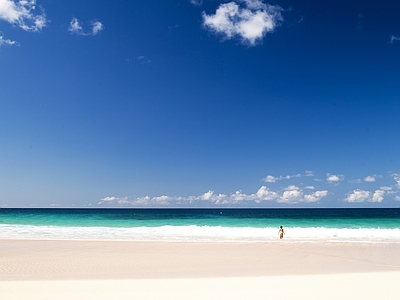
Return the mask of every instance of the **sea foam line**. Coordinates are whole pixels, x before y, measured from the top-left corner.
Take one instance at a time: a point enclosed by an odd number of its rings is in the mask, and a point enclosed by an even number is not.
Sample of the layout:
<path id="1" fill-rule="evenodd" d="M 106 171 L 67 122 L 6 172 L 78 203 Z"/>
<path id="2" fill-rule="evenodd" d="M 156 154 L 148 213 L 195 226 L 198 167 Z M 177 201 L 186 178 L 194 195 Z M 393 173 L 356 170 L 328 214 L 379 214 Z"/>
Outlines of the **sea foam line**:
<path id="1" fill-rule="evenodd" d="M 278 229 L 269 227 L 264 228 L 244 227 L 200 226 L 195 225 L 185 226 L 134 227 L 75 227 L 53 226 L 15 225 L 10 225 L 4 224 L 0 226 L 0 239 L 47 239 L 51 240 L 55 239 L 70 240 L 117 240 L 140 241 L 272 241 L 278 239 Z M 400 228 L 391 229 L 373 228 L 334 228 L 312 227 L 303 228 L 297 227 L 287 227 L 284 239 L 294 241 L 354 241 L 377 242 L 400 242 Z"/>

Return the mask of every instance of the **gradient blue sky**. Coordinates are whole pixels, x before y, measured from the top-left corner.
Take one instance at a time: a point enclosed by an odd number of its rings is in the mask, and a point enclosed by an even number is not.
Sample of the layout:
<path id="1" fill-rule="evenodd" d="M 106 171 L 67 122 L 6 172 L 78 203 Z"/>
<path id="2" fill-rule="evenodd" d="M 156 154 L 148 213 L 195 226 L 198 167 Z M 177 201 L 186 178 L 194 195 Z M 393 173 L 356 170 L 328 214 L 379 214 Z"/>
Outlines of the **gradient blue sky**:
<path id="1" fill-rule="evenodd" d="M 26 1 L 0 0 L 0 207 L 54 206 L 135 207 L 151 206 L 172 207 L 178 206 L 209 207 L 219 206 L 267 207 L 400 207 L 400 1 L 287 0 L 269 1 L 172 0 L 120 1 L 56 1 L 48 0 Z"/>

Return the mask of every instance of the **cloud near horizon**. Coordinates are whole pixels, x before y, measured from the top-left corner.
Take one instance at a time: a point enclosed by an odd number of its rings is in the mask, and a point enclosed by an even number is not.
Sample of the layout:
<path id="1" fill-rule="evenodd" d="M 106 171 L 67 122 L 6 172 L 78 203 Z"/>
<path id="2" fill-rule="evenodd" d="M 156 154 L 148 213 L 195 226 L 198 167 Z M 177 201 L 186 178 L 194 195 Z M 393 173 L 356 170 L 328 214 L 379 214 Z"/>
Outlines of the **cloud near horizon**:
<path id="1" fill-rule="evenodd" d="M 273 32 L 275 28 L 283 22 L 283 18 L 281 12 L 284 10 L 279 6 L 269 5 L 260 0 L 238 0 L 227 3 L 224 3 L 219 6 L 214 14 L 209 15 L 203 12 L 203 23 L 204 27 L 215 33 L 220 35 L 227 39 L 239 37 L 243 43 L 253 46 L 265 36 L 269 32 Z"/>
<path id="2" fill-rule="evenodd" d="M 314 172 L 307 171 L 303 174 L 276 176 L 269 175 L 262 180 L 276 188 L 272 189 L 266 185 L 262 185 L 256 192 L 248 194 L 244 193 L 240 190 L 230 194 L 222 193 L 217 193 L 212 190 L 209 190 L 201 195 L 183 197 L 162 195 L 155 197 L 148 196 L 135 198 L 129 197 L 118 197 L 110 196 L 102 198 L 97 204 L 101 206 L 110 206 L 115 205 L 141 207 L 174 206 L 180 206 L 207 207 L 215 205 L 218 206 L 255 206 L 268 203 L 285 204 L 289 205 L 318 203 L 323 199 L 331 195 L 336 195 L 335 189 L 340 189 L 340 185 L 336 184 L 344 179 L 344 175 L 334 175 L 326 172 L 327 179 L 325 182 L 321 180 L 317 180 L 319 187 L 312 185 L 307 185 L 307 181 L 315 181 Z M 396 173 L 389 173 L 386 179 L 390 185 L 384 186 L 376 187 L 371 190 L 363 189 L 356 189 L 344 195 L 342 199 L 338 199 L 339 203 L 342 201 L 346 203 L 360 203 L 364 202 L 375 203 L 382 203 L 386 197 L 390 197 L 395 200 L 400 201 L 400 196 L 395 195 L 400 192 L 400 174 Z M 277 187 L 277 181 L 282 180 L 294 180 L 299 181 L 299 178 L 303 178 L 306 182 L 302 182 L 297 184 L 292 184 L 282 187 Z M 380 175 L 364 176 L 366 187 L 375 184 L 373 178 L 384 178 Z M 395 185 L 391 180 L 396 181 Z"/>
<path id="3" fill-rule="evenodd" d="M 373 193 L 369 191 L 357 189 L 347 195 L 345 202 L 354 203 L 358 203 L 367 201 L 368 202 L 375 202 L 380 203 L 384 200 L 384 196 L 388 194 L 392 194 L 392 188 L 390 187 L 383 186 L 373 192 Z"/>
<path id="4" fill-rule="evenodd" d="M 271 201 L 279 203 L 293 204 L 302 203 L 312 203 L 317 202 L 328 195 L 328 190 L 321 190 L 310 193 L 308 193 L 296 186 L 289 186 L 280 193 L 270 190 L 267 186 L 261 186 L 254 194 L 245 194 L 240 191 L 230 194 L 218 194 L 211 190 L 210 190 L 199 196 L 179 197 L 172 197 L 166 196 L 152 197 L 146 196 L 129 200 L 127 196 L 121 198 L 108 196 L 101 199 L 98 203 L 99 205 L 112 203 L 124 205 L 149 206 L 166 205 L 172 204 L 175 205 L 202 204 L 204 206 L 209 206 L 204 204 L 208 203 L 218 205 L 241 204 L 251 201 L 258 204 L 265 202 Z"/>

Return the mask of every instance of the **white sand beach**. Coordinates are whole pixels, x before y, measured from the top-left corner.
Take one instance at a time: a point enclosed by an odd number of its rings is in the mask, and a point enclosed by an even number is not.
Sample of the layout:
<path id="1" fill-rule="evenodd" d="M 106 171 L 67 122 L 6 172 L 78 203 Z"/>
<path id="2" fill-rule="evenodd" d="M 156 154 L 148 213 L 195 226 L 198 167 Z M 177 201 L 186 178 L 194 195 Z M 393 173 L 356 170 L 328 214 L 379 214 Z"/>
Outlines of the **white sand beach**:
<path id="1" fill-rule="evenodd" d="M 398 283 L 400 276 L 400 243 L 350 243 L 328 242 L 257 242 L 228 243 L 200 242 L 196 243 L 180 242 L 134 242 L 112 241 L 0 240 L 0 299 L 205 299 L 400 299 Z"/>

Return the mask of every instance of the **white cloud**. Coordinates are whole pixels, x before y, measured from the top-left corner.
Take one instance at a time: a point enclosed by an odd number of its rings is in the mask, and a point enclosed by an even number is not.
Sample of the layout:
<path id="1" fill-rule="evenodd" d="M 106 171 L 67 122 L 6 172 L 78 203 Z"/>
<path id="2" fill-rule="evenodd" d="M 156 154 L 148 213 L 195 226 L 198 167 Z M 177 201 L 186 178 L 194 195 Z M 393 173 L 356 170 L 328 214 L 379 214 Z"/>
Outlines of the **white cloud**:
<path id="1" fill-rule="evenodd" d="M 102 31 L 103 29 L 104 31 L 104 26 L 101 22 L 97 21 L 96 21 L 92 23 L 92 35 L 96 35 Z"/>
<path id="2" fill-rule="evenodd" d="M 391 191 L 392 189 L 392 187 L 387 186 L 384 186 L 380 187 L 380 190 L 387 191 Z"/>
<path id="3" fill-rule="evenodd" d="M 383 201 L 385 193 L 385 191 L 383 190 L 380 189 L 376 190 L 372 196 L 371 202 L 379 202 L 379 203 Z"/>
<path id="4" fill-rule="evenodd" d="M 109 205 L 113 204 L 139 206 L 149 207 L 154 206 L 160 206 L 188 204 L 198 204 L 203 207 L 205 202 L 209 202 L 218 205 L 226 205 L 239 204 L 248 201 L 253 201 L 256 203 L 261 203 L 265 201 L 274 201 L 278 203 L 282 203 L 293 204 L 302 202 L 307 203 L 317 202 L 328 195 L 328 191 L 323 190 L 304 195 L 303 190 L 296 186 L 290 185 L 281 192 L 274 191 L 265 186 L 261 186 L 255 193 L 247 194 L 239 191 L 229 194 L 218 194 L 211 190 L 210 190 L 199 196 L 179 197 L 173 197 L 164 195 L 156 197 L 152 197 L 148 196 L 136 198 L 129 200 L 127 196 L 122 198 L 111 196 L 102 198 L 98 203 L 99 205 L 105 204 Z M 316 188 L 309 186 L 304 189 L 312 190 Z"/>
<path id="5" fill-rule="evenodd" d="M 13 41 L 8 39 L 4 39 L 4 38 L 1 34 L 0 37 L 0 47 L 4 45 L 15 45 L 19 44 L 15 41 Z"/>
<path id="6" fill-rule="evenodd" d="M 375 182 L 376 180 L 376 176 L 375 175 L 373 176 L 368 176 L 364 178 L 364 181 L 367 182 Z"/>
<path id="7" fill-rule="evenodd" d="M 105 28 L 103 24 L 101 22 L 97 21 L 92 21 L 90 31 L 84 31 L 80 21 L 76 18 L 75 17 L 70 21 L 70 26 L 68 30 L 69 31 L 74 34 L 84 36 L 89 36 L 89 35 L 93 36 L 99 34 Z"/>
<path id="8" fill-rule="evenodd" d="M 278 187 L 271 189 L 265 185 L 261 186 L 259 189 L 252 193 L 245 193 L 240 190 L 232 193 L 216 193 L 212 190 L 196 196 L 170 196 L 164 195 L 153 197 L 148 196 L 135 198 L 131 197 L 120 197 L 108 196 L 103 198 L 97 203 L 100 205 L 105 205 L 109 206 L 113 205 L 146 207 L 163 206 L 184 206 L 193 205 L 196 207 L 206 207 L 212 205 L 243 205 L 248 206 L 270 202 L 285 204 L 315 203 L 328 196 L 334 194 L 337 187 L 337 183 L 344 180 L 344 175 L 326 173 L 327 181 L 333 183 L 333 185 L 327 185 L 329 189 L 320 189 L 320 184 L 312 185 L 307 185 L 303 182 L 296 181 L 296 185 L 288 185 L 286 188 Z M 381 203 L 387 198 L 394 199 L 400 201 L 398 194 L 400 193 L 400 173 L 392 173 L 388 174 L 395 180 L 397 184 L 380 186 L 374 190 L 357 189 L 353 190 L 343 197 L 345 202 L 352 203 L 360 203 L 364 202 L 377 203 Z M 295 178 L 305 178 L 309 173 L 290 175 L 276 177 L 271 175 L 267 176 L 264 181 L 269 182 L 273 182 Z M 374 174 L 366 177 L 360 182 L 373 182 L 373 179 L 381 178 L 383 176 Z"/>
<path id="9" fill-rule="evenodd" d="M 400 174 L 396 173 L 394 173 L 391 175 L 396 182 L 397 182 L 396 187 L 399 188 L 400 188 Z"/>
<path id="10" fill-rule="evenodd" d="M 272 183 L 277 181 L 279 179 L 271 175 L 269 175 L 263 179 L 265 182 Z"/>
<path id="11" fill-rule="evenodd" d="M 292 204 L 304 202 L 305 203 L 314 203 L 320 201 L 320 200 L 328 195 L 328 191 L 326 190 L 315 191 L 314 193 L 308 194 L 304 194 L 303 190 L 296 186 L 291 185 L 287 187 L 277 202 L 283 203 L 287 203 Z M 310 187 L 313 188 L 314 190 L 314 187 Z"/>
<path id="12" fill-rule="evenodd" d="M 288 180 L 293 178 L 297 178 L 314 176 L 314 173 L 311 171 L 306 171 L 305 174 L 299 174 L 282 176 L 276 177 L 272 175 L 267 175 L 265 178 L 261 179 L 265 182 L 269 183 L 273 183 L 277 181 L 284 180 Z"/>
<path id="13" fill-rule="evenodd" d="M 387 186 L 383 186 L 376 190 L 372 193 L 368 191 L 364 190 L 354 190 L 351 194 L 350 192 L 345 200 L 345 201 L 350 202 L 364 202 L 364 201 L 381 203 L 384 199 L 384 196 L 387 195 L 393 194 L 392 189 L 392 188 Z"/>
<path id="14" fill-rule="evenodd" d="M 73 18 L 70 23 L 70 27 L 71 28 L 67 29 L 73 33 L 80 35 L 83 35 L 83 29 L 80 24 L 78 19 L 77 18 Z"/>
<path id="15" fill-rule="evenodd" d="M 269 190 L 266 186 L 262 186 L 255 194 L 249 197 L 251 200 L 252 198 L 255 199 L 257 201 L 263 200 L 265 201 L 276 200 L 279 196 L 276 192 Z"/>
<path id="16" fill-rule="evenodd" d="M 209 191 L 205 193 L 198 198 L 196 199 L 203 200 L 213 202 L 216 204 L 227 204 L 231 201 L 228 201 L 228 196 L 225 194 L 215 194 L 214 191 L 209 190 Z M 197 198 L 195 197 L 191 197 L 195 199 Z"/>
<path id="17" fill-rule="evenodd" d="M 163 195 L 162 196 L 154 197 L 153 200 L 155 202 L 158 204 L 162 205 L 166 205 L 170 203 L 171 197 Z"/>
<path id="18" fill-rule="evenodd" d="M 353 192 L 348 194 L 347 198 L 344 200 L 347 202 L 353 203 L 356 202 L 363 202 L 369 199 L 370 195 L 370 193 L 369 191 L 361 190 L 354 190 Z"/>
<path id="19" fill-rule="evenodd" d="M 141 197 L 134 199 L 136 200 L 131 201 L 130 205 L 131 204 L 134 205 L 143 206 L 147 206 L 151 204 L 151 197 L 147 196 L 143 197 Z"/>
<path id="20" fill-rule="evenodd" d="M 337 183 L 343 180 L 344 178 L 344 176 L 342 175 L 335 175 L 328 173 L 327 174 L 327 178 L 326 180 L 331 183 Z"/>
<path id="21" fill-rule="evenodd" d="M 322 191 L 317 191 L 313 193 L 308 195 L 304 195 L 304 202 L 310 203 L 317 202 L 328 195 L 328 191 L 326 190 L 320 190 Z"/>
<path id="22" fill-rule="evenodd" d="M 264 37 L 266 33 L 271 32 L 284 20 L 281 14 L 282 8 L 278 6 L 269 5 L 264 3 L 260 0 L 237 0 L 237 2 L 232 1 L 232 2 L 221 4 L 217 9 L 214 15 L 208 15 L 203 11 L 203 22 L 204 26 L 214 32 L 223 36 L 228 39 L 239 37 L 245 44 L 253 45 Z"/>
<path id="23" fill-rule="evenodd" d="M 105 202 L 114 201 L 118 199 L 118 198 L 111 196 L 113 197 L 108 196 L 101 199 L 101 201 Z"/>
<path id="24" fill-rule="evenodd" d="M 214 191 L 209 190 L 208 192 L 204 193 L 201 197 L 202 200 L 210 200 L 212 197 L 214 193 Z"/>
<path id="25" fill-rule="evenodd" d="M 99 204 L 110 203 L 127 204 L 129 203 L 128 198 L 129 197 L 124 197 L 120 198 L 112 196 L 108 196 L 103 198 L 97 203 Z"/>
<path id="26" fill-rule="evenodd" d="M 298 187 L 294 186 L 290 186 L 286 188 L 286 189 L 283 193 L 278 202 L 289 203 L 297 203 L 301 201 L 302 197 L 302 192 Z"/>
<path id="27" fill-rule="evenodd" d="M 0 19 L 9 23 L 17 26 L 26 31 L 30 31 L 34 32 L 39 31 L 47 24 L 46 17 L 42 9 L 41 14 L 35 14 L 34 12 L 36 9 L 36 0 L 21 0 L 17 1 L 9 0 L 0 0 Z"/>
<path id="28" fill-rule="evenodd" d="M 231 195 L 231 197 L 233 201 L 238 202 L 246 200 L 249 197 L 244 193 L 243 193 L 240 191 L 236 191 L 235 193 Z"/>

